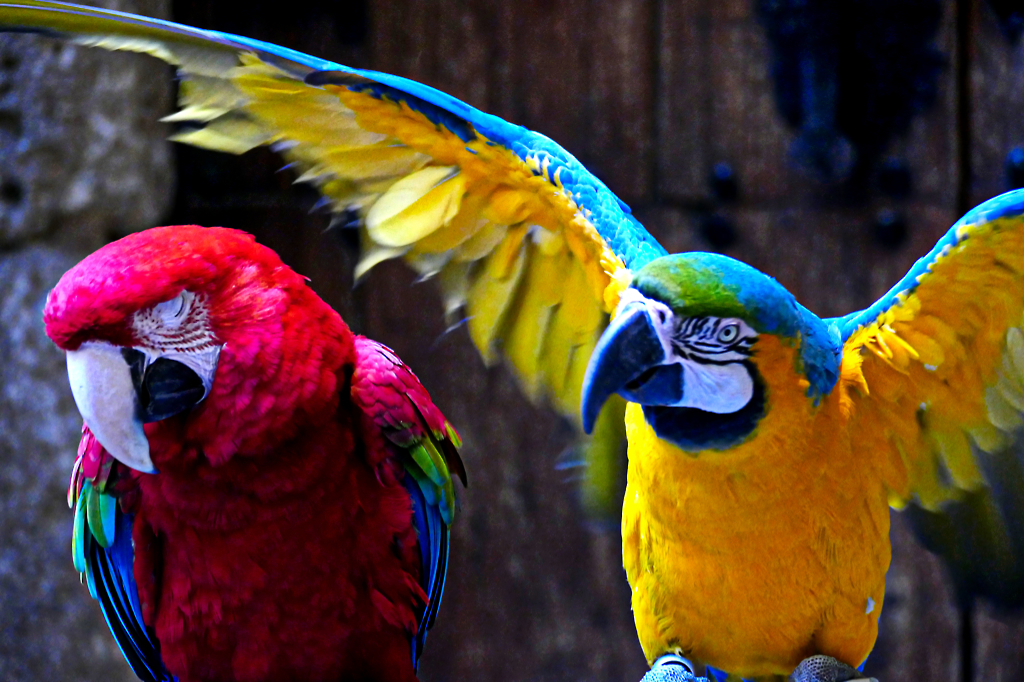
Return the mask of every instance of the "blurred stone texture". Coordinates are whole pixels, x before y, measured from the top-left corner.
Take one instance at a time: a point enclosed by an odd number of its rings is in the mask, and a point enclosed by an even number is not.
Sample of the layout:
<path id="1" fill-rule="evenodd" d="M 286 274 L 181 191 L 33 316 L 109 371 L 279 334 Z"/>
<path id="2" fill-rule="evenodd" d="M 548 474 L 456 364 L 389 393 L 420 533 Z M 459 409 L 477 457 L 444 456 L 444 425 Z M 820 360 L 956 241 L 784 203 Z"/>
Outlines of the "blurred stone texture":
<path id="1" fill-rule="evenodd" d="M 62 273 L 88 252 L 112 237 L 157 223 L 174 197 L 172 155 L 164 127 L 155 121 L 172 106 L 172 83 L 166 66 L 140 55 L 109 55 L 34 36 L 4 35 L 0 37 L 0 680 L 7 682 L 54 680 L 135 680 L 111 639 L 99 611 L 70 564 L 71 515 L 63 500 L 81 422 L 68 388 L 63 356 L 44 335 L 41 318 L 45 297 Z M 106 7 L 167 17 L 170 3 L 164 0 L 103 2 Z"/>

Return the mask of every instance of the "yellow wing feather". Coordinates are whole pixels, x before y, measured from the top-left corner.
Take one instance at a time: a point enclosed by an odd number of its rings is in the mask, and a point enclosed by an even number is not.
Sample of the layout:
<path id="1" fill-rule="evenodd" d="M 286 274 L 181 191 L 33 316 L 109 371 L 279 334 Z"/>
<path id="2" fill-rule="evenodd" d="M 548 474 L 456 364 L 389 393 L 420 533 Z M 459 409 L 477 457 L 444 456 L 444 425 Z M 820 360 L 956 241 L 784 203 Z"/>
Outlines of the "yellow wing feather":
<path id="1" fill-rule="evenodd" d="M 943 249 L 919 279 L 919 283 L 873 321 L 852 334 L 844 346 L 843 380 L 852 394 L 854 432 L 860 434 L 866 457 L 878 453 L 885 458 L 883 470 L 897 507 L 912 498 L 931 511 L 989 484 L 980 459 L 986 453 L 1000 457 L 1024 422 L 1024 332 L 1024 222 L 1019 215 L 958 226 L 956 243 Z"/>
<path id="2" fill-rule="evenodd" d="M 545 138 L 494 119 L 414 83 L 379 74 L 351 70 L 258 41 L 115 12 L 40 0 L 20 0 L 15 4 L 0 3 L 0 26 L 45 30 L 85 45 L 146 53 L 180 67 L 179 110 L 165 120 L 193 125 L 173 138 L 189 144 L 236 154 L 271 144 L 301 171 L 300 180 L 316 183 L 335 211 L 356 211 L 364 221 L 363 256 L 355 274 L 361 276 L 384 259 L 402 257 L 424 276 L 439 275 L 449 318 L 463 305 L 472 339 L 487 362 L 505 356 L 533 398 L 547 398 L 577 423 L 582 379 L 591 350 L 631 275 L 623 259 L 638 262 L 664 253 L 615 198 L 572 157 Z M 618 254 L 594 223 L 617 239 Z M 473 132 L 459 134 L 460 125 Z"/>
<path id="3" fill-rule="evenodd" d="M 354 202 L 364 215 L 367 248 L 358 275 L 384 259 L 402 256 L 423 275 L 440 274 L 449 309 L 465 304 L 471 337 L 486 360 L 494 361 L 500 352 L 508 359 L 531 398 L 547 396 L 563 411 L 577 420 L 580 387 L 589 351 L 630 274 L 555 179 L 549 176 L 542 160 L 522 160 L 505 147 L 478 140 L 467 143 L 403 102 L 373 97 L 337 85 L 313 88 L 253 55 L 242 55 L 243 65 L 230 70 L 229 86 L 245 97 L 242 111 L 265 129 L 265 141 L 288 142 L 284 154 L 309 170 L 307 179 L 317 182 L 324 193 L 348 209 Z M 222 102 L 238 103 L 237 96 L 203 83 L 201 87 L 183 89 L 181 106 L 208 115 Z M 220 140 L 191 134 L 187 141 L 227 148 Z M 367 192 L 367 179 L 383 181 L 375 192 Z M 216 117 L 206 127 L 219 132 Z M 257 138 L 249 135 L 240 147 Z"/>

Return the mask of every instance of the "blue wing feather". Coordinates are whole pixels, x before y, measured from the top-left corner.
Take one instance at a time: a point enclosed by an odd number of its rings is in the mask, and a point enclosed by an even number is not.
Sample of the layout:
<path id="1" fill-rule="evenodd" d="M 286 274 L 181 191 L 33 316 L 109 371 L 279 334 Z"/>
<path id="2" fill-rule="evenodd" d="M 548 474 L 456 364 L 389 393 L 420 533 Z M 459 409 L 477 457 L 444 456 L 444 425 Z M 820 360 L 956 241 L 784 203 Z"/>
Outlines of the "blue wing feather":
<path id="1" fill-rule="evenodd" d="M 311 74 L 304 79 L 309 83 L 319 85 L 332 82 L 345 85 L 354 91 L 371 92 L 378 97 L 385 95 L 394 100 L 404 102 L 436 124 L 444 126 L 465 141 L 476 139 L 478 135 L 512 150 L 520 159 L 545 157 L 549 177 L 553 177 L 560 168 L 559 180 L 580 208 L 588 212 L 588 218 L 611 248 L 623 261 L 627 268 L 635 271 L 651 260 L 668 253 L 632 215 L 629 207 L 572 155 L 548 137 L 490 114 L 485 113 L 447 94 L 424 84 L 394 75 L 355 69 L 330 63 L 322 72 Z M 323 61 L 277 46 L 231 35 L 230 40 L 245 41 L 258 51 L 293 58 L 297 55 L 305 58 L 302 65 L 309 66 Z"/>
<path id="2" fill-rule="evenodd" d="M 531 158 L 542 162 L 550 178 L 559 170 L 559 181 L 610 247 L 630 270 L 635 271 L 652 259 L 667 253 L 630 213 L 630 208 L 571 154 L 546 136 L 481 111 L 454 97 L 429 86 L 399 76 L 352 68 L 273 44 L 224 32 L 194 28 L 168 21 L 148 18 L 115 11 L 54 3 L 55 7 L 37 7 L 38 10 L 101 17 L 168 34 L 167 40 L 186 42 L 197 41 L 240 52 L 253 52 L 261 59 L 308 83 L 321 84 L 337 79 L 354 91 L 402 102 L 467 141 L 482 136 L 490 142 L 504 146 L 525 161 Z M 60 30 L 35 28 L 42 32 L 61 34 Z M 30 30 L 34 27 L 11 26 L 4 29 Z"/>
<path id="3" fill-rule="evenodd" d="M 145 626 L 133 573 L 134 553 L 132 542 L 132 517 L 118 509 L 114 542 L 110 547 L 104 548 L 87 533 L 87 574 L 94 585 L 97 599 L 109 628 L 125 658 L 137 676 L 145 682 L 175 682 L 175 678 L 166 671 L 159 653 L 159 647 L 155 638 Z"/>
<path id="4" fill-rule="evenodd" d="M 424 648 L 427 632 L 432 626 L 442 598 L 446 575 L 450 530 L 442 520 L 439 505 L 429 505 L 419 485 L 412 475 L 407 474 L 403 481 L 412 501 L 414 522 L 418 534 L 421 559 L 421 585 L 430 600 L 418 624 L 418 631 L 411 644 L 414 669 Z"/>

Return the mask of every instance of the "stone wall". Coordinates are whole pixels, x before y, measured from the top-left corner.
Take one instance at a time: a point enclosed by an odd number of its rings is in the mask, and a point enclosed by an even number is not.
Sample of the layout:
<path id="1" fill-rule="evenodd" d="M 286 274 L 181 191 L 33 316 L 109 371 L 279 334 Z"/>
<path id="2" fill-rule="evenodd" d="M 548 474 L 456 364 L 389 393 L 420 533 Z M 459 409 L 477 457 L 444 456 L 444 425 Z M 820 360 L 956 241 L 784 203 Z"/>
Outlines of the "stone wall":
<path id="1" fill-rule="evenodd" d="M 45 298 L 62 273 L 88 252 L 117 235 L 156 224 L 167 211 L 174 196 L 173 156 L 164 128 L 156 120 L 172 106 L 173 87 L 168 67 L 149 58 L 127 54 L 111 55 L 33 36 L 1 35 L 0 40 L 0 679 L 10 682 L 53 680 L 135 680 L 113 641 L 98 609 L 70 563 L 71 514 L 66 505 L 67 484 L 81 422 L 69 391 L 63 356 L 44 335 L 40 316 Z M 167 0 L 117 0 L 104 6 L 167 17 L 170 4 Z"/>

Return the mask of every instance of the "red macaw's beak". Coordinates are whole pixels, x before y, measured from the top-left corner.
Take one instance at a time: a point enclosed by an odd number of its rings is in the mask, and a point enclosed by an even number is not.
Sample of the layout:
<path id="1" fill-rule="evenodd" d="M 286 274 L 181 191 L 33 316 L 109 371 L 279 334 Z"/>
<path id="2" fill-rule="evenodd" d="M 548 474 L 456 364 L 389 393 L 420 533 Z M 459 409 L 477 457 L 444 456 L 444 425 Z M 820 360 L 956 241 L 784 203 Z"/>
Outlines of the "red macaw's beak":
<path id="1" fill-rule="evenodd" d="M 74 399 L 85 422 L 99 442 L 114 458 L 135 470 L 146 473 L 155 473 L 143 424 L 162 420 L 190 409 L 206 397 L 211 387 L 221 347 L 186 353 L 176 352 L 161 356 L 131 348 L 123 348 L 104 342 L 86 342 L 77 350 L 67 352 L 68 374 Z"/>

